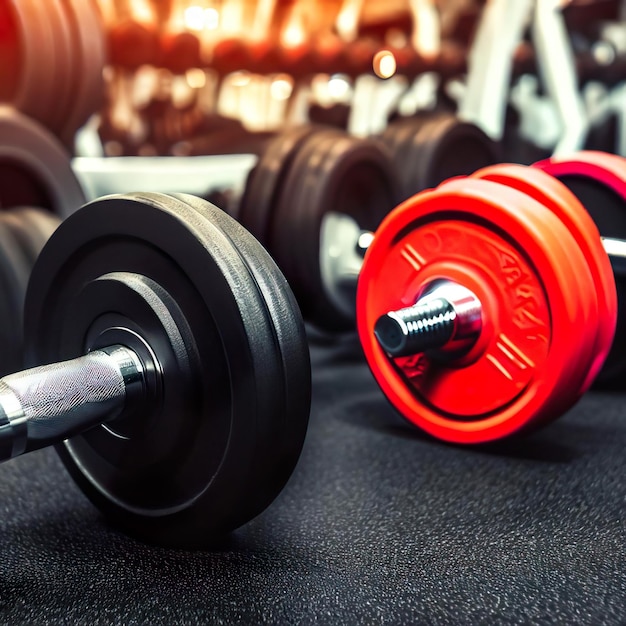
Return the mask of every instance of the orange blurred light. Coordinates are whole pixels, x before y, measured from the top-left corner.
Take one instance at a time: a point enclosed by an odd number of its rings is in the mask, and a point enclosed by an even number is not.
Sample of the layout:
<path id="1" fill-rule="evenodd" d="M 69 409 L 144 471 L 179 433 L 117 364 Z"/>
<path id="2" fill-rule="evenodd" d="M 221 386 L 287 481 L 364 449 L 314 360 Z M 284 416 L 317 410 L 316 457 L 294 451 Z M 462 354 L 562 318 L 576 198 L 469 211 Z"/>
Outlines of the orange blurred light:
<path id="1" fill-rule="evenodd" d="M 344 0 L 343 4 L 336 20 L 335 27 L 337 32 L 344 41 L 354 41 L 357 37 L 359 18 L 362 8 L 363 0 Z"/>
<path id="2" fill-rule="evenodd" d="M 333 75 L 328 82 L 327 87 L 328 95 L 336 101 L 340 101 L 348 97 L 350 90 L 350 84 L 344 75 Z"/>
<path id="3" fill-rule="evenodd" d="M 206 75 L 202 69 L 196 68 L 191 68 L 186 71 L 185 76 L 186 81 L 189 87 L 193 89 L 198 89 L 203 88 L 206 84 Z"/>
<path id="4" fill-rule="evenodd" d="M 286 100 L 291 96 L 293 89 L 293 82 L 290 76 L 285 74 L 280 74 L 274 78 L 271 84 L 270 91 L 272 98 L 279 100 Z"/>
<path id="5" fill-rule="evenodd" d="M 304 43 L 305 39 L 305 32 L 303 28 L 298 24 L 291 24 L 283 31 L 282 36 L 282 42 L 285 47 L 295 47 Z"/>
<path id="6" fill-rule="evenodd" d="M 193 31 L 214 30 L 218 28 L 219 24 L 219 12 L 213 8 L 205 8 L 195 5 L 193 5 L 186 8 L 184 12 L 184 23 L 186 28 Z"/>
<path id="7" fill-rule="evenodd" d="M 245 71 L 238 71 L 231 74 L 230 77 L 231 81 L 231 85 L 235 87 L 245 87 L 250 84 L 251 80 L 251 76 L 249 72 Z"/>
<path id="8" fill-rule="evenodd" d="M 154 23 L 154 13 L 151 5 L 148 0 L 133 0 L 131 9 L 134 17 L 138 22 L 143 23 Z"/>
<path id="9" fill-rule="evenodd" d="M 373 69 L 375 74 L 380 78 L 387 79 L 394 75 L 397 69 L 397 65 L 395 57 L 391 51 L 387 50 L 383 50 L 376 53 L 373 60 Z"/>

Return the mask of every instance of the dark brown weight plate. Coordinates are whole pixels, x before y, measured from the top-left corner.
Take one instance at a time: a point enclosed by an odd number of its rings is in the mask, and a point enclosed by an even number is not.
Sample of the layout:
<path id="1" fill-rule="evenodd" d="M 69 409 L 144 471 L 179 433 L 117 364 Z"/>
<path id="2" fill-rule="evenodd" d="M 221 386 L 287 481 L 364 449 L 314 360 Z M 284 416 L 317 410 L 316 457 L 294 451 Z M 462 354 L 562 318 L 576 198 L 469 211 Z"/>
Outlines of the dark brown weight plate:
<path id="1" fill-rule="evenodd" d="M 51 28 L 52 42 L 54 53 L 54 62 L 52 66 L 52 75 L 54 86 L 53 90 L 47 101 L 49 113 L 46 125 L 56 136 L 60 136 L 71 105 L 75 100 L 74 79 L 76 74 L 75 57 L 72 49 L 71 24 L 62 5 L 62 0 L 46 0 L 46 2 L 36 2 L 39 8 L 43 10 Z"/>

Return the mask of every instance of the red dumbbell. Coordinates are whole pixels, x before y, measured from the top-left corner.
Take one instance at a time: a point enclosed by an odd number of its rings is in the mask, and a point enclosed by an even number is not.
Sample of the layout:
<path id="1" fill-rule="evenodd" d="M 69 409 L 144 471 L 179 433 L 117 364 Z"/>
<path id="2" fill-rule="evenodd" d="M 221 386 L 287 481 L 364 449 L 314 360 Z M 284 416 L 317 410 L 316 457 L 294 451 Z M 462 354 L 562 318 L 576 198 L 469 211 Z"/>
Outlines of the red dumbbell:
<path id="1" fill-rule="evenodd" d="M 381 225 L 366 256 L 360 276 L 357 299 L 357 315 L 360 338 L 372 372 L 389 400 L 407 420 L 438 438 L 457 443 L 480 443 L 505 437 L 550 421 L 571 407 L 590 386 L 611 349 L 617 317 L 617 294 L 608 254 L 621 256 L 625 243 L 600 238 L 597 226 L 574 193 L 546 171 L 575 173 L 587 189 L 593 186 L 610 191 L 626 203 L 626 161 L 618 157 L 584 153 L 568 163 L 554 161 L 533 167 L 502 165 L 485 168 L 466 178 L 458 178 L 410 198 L 391 213 Z"/>

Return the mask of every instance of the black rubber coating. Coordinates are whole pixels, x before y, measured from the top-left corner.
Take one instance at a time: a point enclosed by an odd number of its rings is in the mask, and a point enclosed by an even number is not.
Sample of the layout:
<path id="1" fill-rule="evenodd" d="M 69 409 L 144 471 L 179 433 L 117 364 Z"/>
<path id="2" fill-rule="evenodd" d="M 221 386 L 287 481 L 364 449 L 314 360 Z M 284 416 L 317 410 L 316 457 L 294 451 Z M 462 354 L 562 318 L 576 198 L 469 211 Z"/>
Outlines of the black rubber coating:
<path id="1" fill-rule="evenodd" d="M 23 367 L 23 343 L 22 322 L 24 302 L 31 266 L 11 230 L 0 217 L 0 376 L 17 371 Z"/>
<path id="2" fill-rule="evenodd" d="M 587 176 L 562 175 L 557 178 L 569 188 L 580 201 L 596 223 L 601 236 L 625 240 L 626 236 L 626 199 L 614 190 L 601 182 Z M 618 300 L 618 316 L 613 344 L 602 369 L 594 381 L 595 387 L 623 389 L 626 372 L 626 265 L 622 259 L 616 258 L 610 260 L 614 271 Z"/>
<path id="3" fill-rule="evenodd" d="M 249 174 L 237 213 L 237 218 L 245 228 L 257 238 L 266 247 L 269 238 L 273 212 L 286 175 L 293 160 L 302 143 L 310 136 L 320 130 L 317 126 L 301 126 L 286 130 L 274 137 L 267 146 L 259 161 Z"/>
<path id="4" fill-rule="evenodd" d="M 30 267 L 29 272 L 41 251 L 60 223 L 60 219 L 55 215 L 43 210 L 27 207 L 17 207 L 0 213 L 0 217 L 11 230 L 25 255 Z"/>
<path id="5" fill-rule="evenodd" d="M 399 175 L 403 200 L 425 189 L 433 188 L 448 179 L 457 176 L 468 175 L 481 168 L 501 161 L 501 150 L 499 144 L 490 139 L 483 131 L 473 124 L 458 120 L 454 114 L 443 112 L 421 113 L 412 120 L 399 120 L 391 126 L 398 125 L 399 131 L 386 131 L 383 136 L 392 149 L 394 162 Z"/>
<path id="6" fill-rule="evenodd" d="M 268 408 L 258 412 L 258 439 L 250 481 L 255 481 L 246 502 L 248 508 L 243 515 L 242 523 L 255 516 L 271 502 L 285 485 L 297 462 L 304 440 L 308 421 L 301 417 L 309 415 L 311 375 L 304 325 L 297 302 L 283 275 L 264 248 L 248 234 L 241 225 L 216 211 L 207 211 L 207 203 L 193 196 L 179 195 L 179 197 L 219 226 L 239 252 L 250 273 L 258 291 L 258 307 L 252 307 L 253 294 L 243 302 L 243 294 L 239 294 L 242 300 L 242 307 L 259 311 L 255 322 L 259 327 L 254 336 L 257 343 L 255 352 L 258 356 L 256 367 L 259 386 L 267 396 Z M 263 316 L 263 324 L 257 324 Z"/>
<path id="7" fill-rule="evenodd" d="M 260 512 L 280 491 L 298 458 L 308 420 L 310 385 L 308 354 L 302 324 L 287 285 L 258 243 L 219 209 L 203 201 L 160 194 L 129 194 L 95 201 L 66 220 L 49 240 L 33 270 L 25 312 L 28 363 L 35 364 L 70 358 L 122 334 L 139 353 L 147 343 L 164 372 L 143 412 L 137 414 L 133 437 L 123 440 L 102 426 L 58 446 L 59 453 L 77 483 L 106 516 L 125 531 L 148 542 L 185 547 L 205 547 Z"/>
<path id="8" fill-rule="evenodd" d="M 10 427 L 8 418 L 1 404 L 0 406 L 0 459 L 5 460 L 11 458 L 13 447 L 13 441 L 12 430 Z"/>
<path id="9" fill-rule="evenodd" d="M 61 144 L 43 127 L 9 107 L 0 106 L 0 208 L 9 208 L 17 206 L 37 206 L 54 213 L 63 218 L 71 214 L 85 202 L 84 194 L 71 168 L 69 156 Z"/>
<path id="10" fill-rule="evenodd" d="M 339 311 L 328 296 L 322 280 L 320 264 L 320 236 L 323 217 L 327 212 L 337 212 L 352 216 L 363 230 L 374 231 L 396 203 L 398 195 L 397 184 L 387 152 L 378 141 L 358 138 L 333 130 L 327 130 L 311 136 L 301 145 L 287 173 L 274 210 L 268 249 L 281 268 L 294 291 L 305 318 L 323 329 L 338 331 L 354 329 L 355 319 Z"/>

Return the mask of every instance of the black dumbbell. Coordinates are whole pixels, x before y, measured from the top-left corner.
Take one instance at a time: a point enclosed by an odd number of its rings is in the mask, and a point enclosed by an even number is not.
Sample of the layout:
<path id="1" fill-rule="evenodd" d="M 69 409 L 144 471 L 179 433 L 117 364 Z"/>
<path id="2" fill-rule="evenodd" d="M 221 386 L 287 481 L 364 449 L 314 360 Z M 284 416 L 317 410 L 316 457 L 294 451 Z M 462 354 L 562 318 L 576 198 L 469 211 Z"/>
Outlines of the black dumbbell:
<path id="1" fill-rule="evenodd" d="M 260 513 L 280 492 L 296 464 L 305 435 L 310 405 L 310 365 L 302 320 L 288 284 L 265 250 L 236 222 L 208 202 L 193 197 L 146 193 L 110 197 L 90 203 L 63 222 L 46 244 L 32 272 L 25 308 L 26 358 L 32 369 L 0 379 L 0 457 L 4 460 L 54 443 L 69 471 L 85 494 L 117 527 L 144 540 L 172 546 L 202 547 Z"/>
<path id="2" fill-rule="evenodd" d="M 472 123 L 459 120 L 454 113 L 445 111 L 421 112 L 410 118 L 399 118 L 391 123 L 382 134 L 382 139 L 392 154 L 394 166 L 399 178 L 402 199 L 406 199 L 425 189 L 433 188 L 446 180 L 456 176 L 466 176 L 483 167 L 501 162 L 501 152 L 500 145 L 487 136 L 482 130 Z"/>
<path id="3" fill-rule="evenodd" d="M 381 142 L 371 139 L 360 139 L 334 129 L 307 126 L 284 131 L 270 141 L 248 178 L 243 196 L 233 214 L 268 250 L 286 276 L 297 298 L 305 318 L 318 327 L 329 330 L 346 330 L 354 328 L 356 276 L 364 251 L 357 246 L 360 231 L 374 231 L 400 198 L 398 187 L 389 156 Z"/>
<path id="4" fill-rule="evenodd" d="M 22 325 L 23 305 L 30 273 L 39 253 L 62 219 L 84 204 L 83 192 L 72 170 L 69 157 L 57 140 L 42 126 L 8 107 L 0 107 L 0 294 L 0 346 L 0 376 L 23 366 Z"/>
<path id="5" fill-rule="evenodd" d="M 375 230 L 397 201 L 424 189 L 434 187 L 450 177 L 469 174 L 479 168 L 499 161 L 499 146 L 474 125 L 459 121 L 453 114 L 441 113 L 398 122 L 384 133 L 382 142 L 371 139 L 358 139 L 334 130 L 293 129 L 278 136 L 268 146 L 248 180 L 237 217 L 268 249 L 287 277 L 301 306 L 304 316 L 319 327 L 335 330 L 354 328 L 356 282 L 369 233 Z M 386 162 L 391 157 L 392 167 Z"/>

